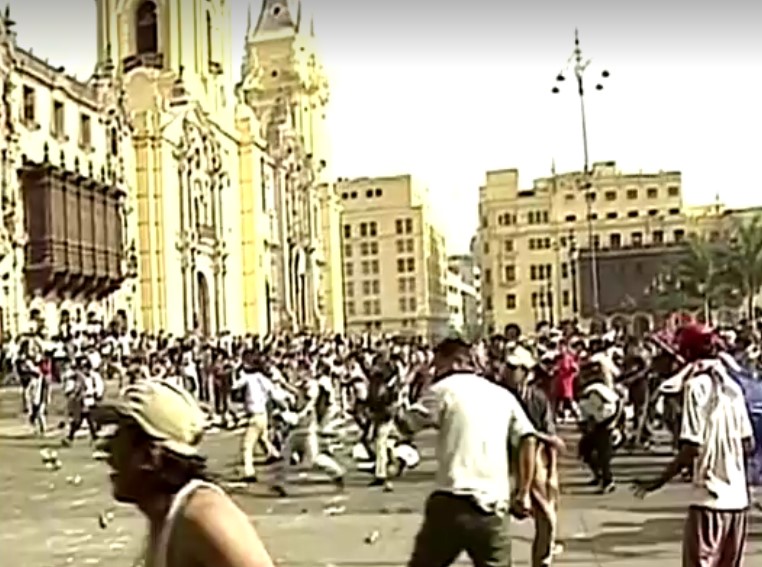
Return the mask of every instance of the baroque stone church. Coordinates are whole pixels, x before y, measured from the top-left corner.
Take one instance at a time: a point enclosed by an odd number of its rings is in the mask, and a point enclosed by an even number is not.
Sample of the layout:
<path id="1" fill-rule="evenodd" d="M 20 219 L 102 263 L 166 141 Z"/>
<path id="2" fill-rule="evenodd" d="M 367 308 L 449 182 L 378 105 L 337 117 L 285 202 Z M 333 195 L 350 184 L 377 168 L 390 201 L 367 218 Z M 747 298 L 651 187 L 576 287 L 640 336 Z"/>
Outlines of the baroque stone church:
<path id="1" fill-rule="evenodd" d="M 37 325 L 53 335 L 65 325 L 116 323 L 148 332 L 265 334 L 281 330 L 344 330 L 340 228 L 341 205 L 331 182 L 326 120 L 329 100 L 328 82 L 315 48 L 313 22 L 303 21 L 301 4 L 277 0 L 264 0 L 256 19 L 250 14 L 246 38 L 231 38 L 231 0 L 97 0 L 98 62 L 92 79 L 82 83 L 18 47 L 9 14 L 3 24 L 1 71 L 4 77 L 6 132 L 2 135 L 3 221 L 0 231 L 0 276 L 3 280 L 2 330 L 16 334 Z M 239 80 L 231 56 L 231 41 L 246 41 Z"/>

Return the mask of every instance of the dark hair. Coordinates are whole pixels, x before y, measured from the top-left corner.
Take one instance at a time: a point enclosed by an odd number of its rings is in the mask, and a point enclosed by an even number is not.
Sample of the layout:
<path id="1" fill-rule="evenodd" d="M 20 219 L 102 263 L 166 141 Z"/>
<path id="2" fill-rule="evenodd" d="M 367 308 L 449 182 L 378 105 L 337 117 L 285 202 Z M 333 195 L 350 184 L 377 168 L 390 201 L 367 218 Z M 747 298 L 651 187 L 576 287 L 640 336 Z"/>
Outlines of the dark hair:
<path id="1" fill-rule="evenodd" d="M 208 469 L 206 457 L 200 455 L 188 456 L 178 454 L 160 445 L 157 439 L 149 435 L 134 420 L 127 420 L 123 426 L 127 426 L 134 432 L 136 445 L 154 448 L 159 450 L 159 465 L 155 471 L 156 489 L 170 494 L 174 494 L 184 487 L 187 483 L 193 480 L 213 481 L 216 475 L 212 475 Z"/>
<path id="2" fill-rule="evenodd" d="M 180 490 L 190 481 L 194 480 L 213 481 L 213 476 L 208 470 L 206 458 L 201 456 L 183 456 L 161 447 L 161 466 L 157 471 L 157 478 L 159 486 L 162 490 L 170 493 L 174 493 Z"/>
<path id="3" fill-rule="evenodd" d="M 462 339 L 460 338 L 446 338 L 437 345 L 434 350 L 434 355 L 450 358 L 458 356 L 470 356 L 471 345 Z"/>

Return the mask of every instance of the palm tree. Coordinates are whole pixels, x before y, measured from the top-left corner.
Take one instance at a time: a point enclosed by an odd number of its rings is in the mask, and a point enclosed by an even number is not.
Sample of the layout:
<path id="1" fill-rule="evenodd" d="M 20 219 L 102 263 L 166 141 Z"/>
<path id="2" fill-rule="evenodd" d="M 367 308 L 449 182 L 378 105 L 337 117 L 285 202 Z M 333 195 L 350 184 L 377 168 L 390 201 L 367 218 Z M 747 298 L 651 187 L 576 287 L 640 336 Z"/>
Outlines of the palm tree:
<path id="1" fill-rule="evenodd" d="M 691 237 L 686 242 L 683 257 L 659 279 L 656 304 L 669 311 L 680 309 L 702 310 L 706 322 L 712 321 L 712 310 L 727 304 L 728 291 L 726 264 L 720 260 L 726 254 L 722 246 L 700 237 Z"/>
<path id="2" fill-rule="evenodd" d="M 747 304 L 747 312 L 749 319 L 754 317 L 755 298 L 762 287 L 762 214 L 758 214 L 746 222 L 742 223 L 735 229 L 733 237 L 727 250 L 726 260 L 727 272 L 727 282 L 740 290 Z"/>

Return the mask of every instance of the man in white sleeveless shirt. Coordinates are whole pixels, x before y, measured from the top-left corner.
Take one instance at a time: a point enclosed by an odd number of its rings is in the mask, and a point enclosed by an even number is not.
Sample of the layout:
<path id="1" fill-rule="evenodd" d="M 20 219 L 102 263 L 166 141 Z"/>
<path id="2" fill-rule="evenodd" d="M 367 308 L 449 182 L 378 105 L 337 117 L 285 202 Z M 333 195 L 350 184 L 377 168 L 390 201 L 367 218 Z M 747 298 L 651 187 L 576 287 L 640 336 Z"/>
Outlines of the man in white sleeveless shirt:
<path id="1" fill-rule="evenodd" d="M 116 433 L 107 441 L 108 462 L 112 469 L 111 478 L 114 497 L 118 502 L 134 504 L 149 520 L 149 528 L 144 563 L 144 567 L 271 567 L 273 563 L 254 528 L 242 510 L 217 486 L 206 480 L 205 458 L 199 453 L 199 445 L 204 433 L 205 416 L 191 394 L 178 386 L 158 381 L 146 381 L 127 387 L 119 403 L 101 408 L 96 412 L 99 423 L 117 424 Z"/>

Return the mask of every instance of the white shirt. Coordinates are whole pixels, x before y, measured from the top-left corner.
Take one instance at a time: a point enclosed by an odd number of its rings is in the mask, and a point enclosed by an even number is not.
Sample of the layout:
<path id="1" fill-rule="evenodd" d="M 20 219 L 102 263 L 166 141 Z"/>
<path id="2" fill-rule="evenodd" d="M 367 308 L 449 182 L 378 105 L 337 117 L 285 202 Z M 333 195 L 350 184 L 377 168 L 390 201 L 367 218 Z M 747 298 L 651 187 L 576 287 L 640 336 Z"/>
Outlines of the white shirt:
<path id="1" fill-rule="evenodd" d="M 83 408 L 92 408 L 96 403 L 104 395 L 105 386 L 100 373 L 94 370 L 91 370 L 84 374 L 84 389 L 82 401 Z"/>
<path id="2" fill-rule="evenodd" d="M 716 510 L 743 510 L 748 507 L 749 501 L 745 467 L 745 458 L 742 441 L 753 437 L 752 427 L 741 388 L 727 376 L 719 364 L 714 366 L 715 376 L 706 371 L 691 377 L 685 382 L 683 414 L 680 440 L 699 445 L 699 453 L 694 464 L 694 477 L 691 504 Z"/>
<path id="3" fill-rule="evenodd" d="M 439 431 L 436 448 L 437 461 L 436 490 L 454 494 L 471 496 L 487 511 L 506 511 L 511 497 L 510 481 L 509 446 L 517 447 L 520 439 L 535 432 L 530 420 L 513 394 L 473 373 L 456 373 L 436 382 L 426 391 L 420 403 L 411 407 L 406 420 L 413 430 L 432 426 Z"/>
<path id="4" fill-rule="evenodd" d="M 580 409 L 583 417 L 593 419 L 596 423 L 600 423 L 616 415 L 618 408 L 619 397 L 615 390 L 603 383 L 596 382 L 589 385 L 583 390 L 579 404 Z"/>
<path id="5" fill-rule="evenodd" d="M 267 414 L 267 404 L 274 392 L 273 385 L 269 378 L 260 372 L 248 372 L 242 369 L 238 378 L 232 385 L 233 389 L 245 388 L 244 399 L 244 405 L 248 415 Z"/>
<path id="6" fill-rule="evenodd" d="M 610 354 L 606 351 L 601 351 L 594 354 L 590 357 L 590 361 L 600 364 L 605 384 L 611 388 L 613 388 L 615 379 L 622 373 L 613 360 Z"/>

